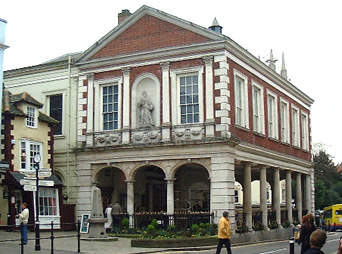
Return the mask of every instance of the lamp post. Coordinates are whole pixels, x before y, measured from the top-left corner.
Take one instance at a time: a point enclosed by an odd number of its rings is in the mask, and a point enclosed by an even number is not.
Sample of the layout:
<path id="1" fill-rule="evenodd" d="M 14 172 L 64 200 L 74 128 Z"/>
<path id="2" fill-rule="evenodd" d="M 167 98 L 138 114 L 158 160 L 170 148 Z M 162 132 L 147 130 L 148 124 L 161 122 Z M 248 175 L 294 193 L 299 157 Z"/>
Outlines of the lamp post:
<path id="1" fill-rule="evenodd" d="M 34 167 L 36 171 L 36 197 L 35 195 L 36 203 L 36 208 L 35 206 L 36 214 L 35 233 L 36 234 L 35 245 L 35 249 L 36 251 L 41 249 L 40 246 L 40 236 L 39 217 L 39 177 L 38 173 L 40 166 L 41 156 L 38 154 L 37 153 L 34 157 Z"/>

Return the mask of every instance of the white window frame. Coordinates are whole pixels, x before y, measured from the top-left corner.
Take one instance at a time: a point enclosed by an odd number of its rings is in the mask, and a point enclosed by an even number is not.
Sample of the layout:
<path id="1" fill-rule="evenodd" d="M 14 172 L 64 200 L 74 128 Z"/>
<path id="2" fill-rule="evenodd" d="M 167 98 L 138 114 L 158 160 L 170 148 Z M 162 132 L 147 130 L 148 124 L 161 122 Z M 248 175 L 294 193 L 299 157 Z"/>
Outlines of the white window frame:
<path id="1" fill-rule="evenodd" d="M 234 69 L 234 88 L 235 108 L 235 125 L 236 125 L 249 129 L 249 118 L 248 99 L 248 80 L 247 76 L 244 75 L 238 71 Z M 237 78 L 239 78 L 243 80 L 243 88 L 241 89 L 243 93 L 241 98 L 242 106 L 241 104 L 242 107 L 241 112 L 242 110 L 241 117 L 241 123 L 239 123 L 238 124 L 236 114 L 237 116 L 237 106 L 236 108 L 237 95 L 236 90 L 237 92 Z"/>
<path id="2" fill-rule="evenodd" d="M 290 130 L 289 113 L 289 102 L 282 98 L 280 98 L 280 117 L 279 115 L 280 123 L 280 141 L 284 143 L 289 144 L 290 142 Z M 281 106 L 283 102 L 286 106 L 285 116 L 284 123 L 284 139 L 282 136 L 282 115 Z"/>
<path id="3" fill-rule="evenodd" d="M 61 139 L 66 135 L 65 131 L 67 127 L 66 125 L 67 117 L 67 112 L 69 112 L 69 107 L 72 105 L 67 105 L 67 90 L 65 89 L 56 89 L 58 90 L 54 90 L 48 91 L 43 93 L 45 97 L 45 101 L 44 110 L 45 114 L 49 115 L 50 117 L 50 96 L 58 95 L 62 95 L 62 133 L 60 134 L 54 134 L 54 137 Z"/>
<path id="4" fill-rule="evenodd" d="M 292 133 L 292 145 L 295 147 L 300 147 L 300 113 L 299 108 L 291 104 L 291 109 L 292 127 L 291 129 Z M 294 118 L 294 112 L 296 112 L 296 116 Z"/>
<path id="5" fill-rule="evenodd" d="M 94 121 L 95 131 L 100 131 L 109 132 L 116 131 L 121 129 L 121 125 L 122 119 L 121 120 L 122 110 L 122 79 L 121 77 L 119 78 L 115 78 L 99 80 L 94 81 L 95 96 L 94 97 Z M 109 130 L 104 130 L 103 125 L 103 87 L 109 86 L 113 86 L 114 85 L 118 85 L 118 127 L 117 129 Z M 87 106 L 91 106 L 93 105 L 89 105 Z"/>
<path id="6" fill-rule="evenodd" d="M 278 109 L 277 104 L 278 106 L 278 100 L 277 95 L 269 90 L 267 90 L 267 110 L 268 120 L 267 124 L 268 132 L 268 136 L 269 138 L 278 139 Z M 272 118 L 272 126 L 270 126 L 270 108 L 269 97 L 273 97 L 274 99 L 273 104 L 272 102 L 273 111 L 271 116 Z M 270 135 L 270 129 L 272 129 L 272 134 L 274 135 Z"/>
<path id="7" fill-rule="evenodd" d="M 253 81 L 252 82 L 252 99 L 253 123 L 253 131 L 257 132 L 258 133 L 265 134 L 265 125 L 264 106 L 264 90 L 263 86 L 260 85 Z M 257 89 L 260 91 L 259 98 L 255 98 L 255 94 L 254 93 L 255 89 Z M 257 122 L 257 127 L 255 124 L 255 117 L 258 117 Z M 256 100 L 257 101 L 259 101 L 259 105 L 255 105 Z"/>
<path id="8" fill-rule="evenodd" d="M 203 96 L 203 66 L 198 66 L 196 67 L 186 68 L 182 69 L 170 70 L 171 82 L 172 109 L 172 120 L 173 124 L 180 125 L 192 125 L 196 124 L 203 123 L 204 119 L 203 109 L 204 105 Z M 187 123 L 181 124 L 181 116 L 180 93 L 180 77 L 190 75 L 194 75 L 194 74 L 198 76 L 198 92 L 199 114 L 199 122 L 195 123 Z"/>
<path id="9" fill-rule="evenodd" d="M 19 164 L 20 162 L 20 171 L 25 172 L 31 172 L 36 169 L 34 169 L 30 167 L 30 155 L 29 157 L 30 151 L 30 144 L 39 145 L 39 153 L 41 157 L 40 166 L 40 168 L 42 168 L 43 162 L 43 152 L 42 154 L 43 148 L 43 144 L 40 142 L 35 141 L 26 139 L 20 139 L 19 157 L 20 159 Z M 25 142 L 25 151 L 26 157 L 25 164 L 26 168 L 22 168 L 21 152 L 22 150 L 21 146 L 22 142 Z"/>
<path id="10" fill-rule="evenodd" d="M 26 105 L 26 116 L 27 114 L 26 120 L 25 122 L 27 127 L 32 128 L 37 128 L 38 126 L 38 116 L 39 112 L 35 106 L 31 105 Z M 28 113 L 29 109 L 33 109 L 33 126 L 29 125 L 28 123 L 29 117 L 28 119 L 29 111 Z"/>
<path id="11" fill-rule="evenodd" d="M 309 120 L 307 112 L 301 111 L 301 132 L 302 148 L 303 150 L 308 151 L 309 149 Z M 307 121 L 303 123 L 304 116 L 306 120 Z"/>
<path id="12" fill-rule="evenodd" d="M 59 218 L 60 216 L 59 198 L 59 193 L 57 188 L 48 188 L 46 189 L 51 189 L 55 190 L 56 196 L 56 210 L 57 214 L 55 215 L 40 215 L 40 210 L 39 212 L 39 218 L 51 218 L 51 217 L 55 218 Z M 34 195 L 34 209 L 36 209 L 36 195 Z M 44 188 L 44 187 L 40 187 L 39 190 L 45 189 Z M 34 212 L 35 220 L 36 218 L 36 212 Z M 40 209 L 40 207 L 38 208 Z M 58 229 L 58 226 L 57 227 Z"/>

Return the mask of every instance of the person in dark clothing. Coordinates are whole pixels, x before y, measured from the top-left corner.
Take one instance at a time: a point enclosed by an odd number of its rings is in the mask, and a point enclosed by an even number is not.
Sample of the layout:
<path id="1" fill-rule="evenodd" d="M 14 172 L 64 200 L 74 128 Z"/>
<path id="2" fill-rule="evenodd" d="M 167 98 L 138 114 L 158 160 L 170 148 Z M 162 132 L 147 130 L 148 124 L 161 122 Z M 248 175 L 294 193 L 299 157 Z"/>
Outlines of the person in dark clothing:
<path id="1" fill-rule="evenodd" d="M 321 249 L 325 243 L 327 238 L 327 236 L 325 232 L 319 229 L 318 229 L 313 232 L 312 233 L 310 237 L 310 248 L 303 254 L 323 254 L 325 253 L 321 251 Z"/>
<path id="2" fill-rule="evenodd" d="M 301 244 L 301 254 L 304 254 L 306 250 L 308 250 L 310 247 L 310 237 L 312 233 L 313 232 L 317 229 L 316 228 L 314 224 L 314 219 L 312 214 L 308 214 L 303 217 L 303 224 L 301 225 L 300 234 L 300 238 L 298 242 L 298 244 Z"/>

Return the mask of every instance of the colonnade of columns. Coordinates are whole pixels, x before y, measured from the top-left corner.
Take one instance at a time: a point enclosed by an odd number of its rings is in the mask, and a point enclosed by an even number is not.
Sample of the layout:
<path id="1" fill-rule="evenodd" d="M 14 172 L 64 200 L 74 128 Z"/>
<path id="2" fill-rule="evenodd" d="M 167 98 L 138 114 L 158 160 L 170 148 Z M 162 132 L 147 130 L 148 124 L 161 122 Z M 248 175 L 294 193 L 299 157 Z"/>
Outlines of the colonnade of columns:
<path id="1" fill-rule="evenodd" d="M 302 187 L 302 173 L 287 171 L 285 172 L 286 176 L 286 204 L 288 223 L 293 224 L 292 190 L 292 178 L 294 174 L 296 177 L 296 206 L 298 214 L 298 219 L 301 224 L 302 220 L 302 215 L 303 209 L 302 200 L 303 196 Z M 252 217 L 251 185 L 251 178 L 252 170 L 251 163 L 247 162 L 244 166 L 243 185 L 243 211 L 246 217 L 246 227 L 251 231 L 253 226 Z M 271 183 L 272 189 L 272 208 L 276 215 L 276 222 L 280 228 L 281 226 L 280 185 L 280 168 L 271 168 L 268 170 L 272 170 L 273 182 Z M 260 167 L 260 208 L 262 215 L 262 223 L 265 229 L 268 229 L 268 220 L 267 197 L 267 166 L 264 165 Z M 305 207 L 310 214 L 312 211 L 311 202 L 311 176 L 306 174 L 305 175 Z"/>

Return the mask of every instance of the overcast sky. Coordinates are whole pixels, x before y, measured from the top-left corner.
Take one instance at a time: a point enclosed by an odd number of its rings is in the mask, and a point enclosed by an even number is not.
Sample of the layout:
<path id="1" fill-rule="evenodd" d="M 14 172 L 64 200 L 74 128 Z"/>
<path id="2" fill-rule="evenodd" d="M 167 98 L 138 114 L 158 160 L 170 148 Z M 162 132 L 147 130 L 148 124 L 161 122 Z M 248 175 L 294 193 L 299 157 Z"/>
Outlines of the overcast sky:
<path id="1" fill-rule="evenodd" d="M 2 2 L 0 8 L 0 17 L 8 21 L 6 32 L 6 44 L 11 47 L 5 51 L 4 70 L 38 64 L 66 53 L 84 51 L 110 30 L 117 25 L 117 14 L 123 9 L 129 9 L 132 13 L 144 4 L 205 27 L 210 26 L 215 16 L 223 29 L 223 33 L 231 38 L 255 55 L 263 60 L 268 59 L 270 49 L 272 49 L 276 58 L 281 59 L 281 53 L 284 52 L 289 77 L 292 83 L 315 100 L 312 109 L 312 132 L 313 142 L 324 144 L 328 152 L 335 157 L 334 162 L 342 162 L 342 131 L 341 103 L 342 89 L 341 78 L 342 66 L 341 62 L 342 56 L 342 1 L 289 0 L 285 1 L 269 0 L 209 1 L 175 0 L 171 1 L 153 0 L 139 1 L 135 0 L 111 1 L 100 0 L 94 1 L 84 0 L 80 1 L 62 0 L 57 1 L 37 0 L 26 1 L 8 0 Z M 280 60 L 276 69 L 280 70 Z"/>

